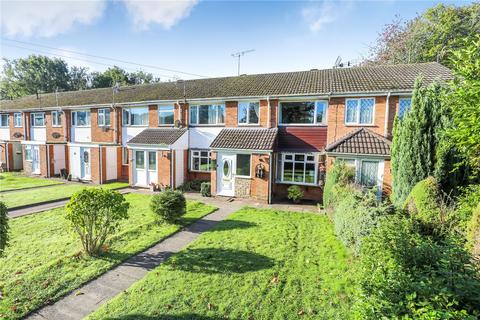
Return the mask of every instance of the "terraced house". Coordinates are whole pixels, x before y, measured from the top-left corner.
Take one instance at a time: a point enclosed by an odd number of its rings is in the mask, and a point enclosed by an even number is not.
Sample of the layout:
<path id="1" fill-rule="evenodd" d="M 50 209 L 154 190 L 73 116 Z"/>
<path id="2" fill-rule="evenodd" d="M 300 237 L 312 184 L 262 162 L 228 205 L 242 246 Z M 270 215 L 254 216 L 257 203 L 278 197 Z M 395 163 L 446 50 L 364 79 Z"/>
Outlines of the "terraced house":
<path id="1" fill-rule="evenodd" d="M 343 68 L 191 80 L 115 88 L 108 88 L 24 97 L 16 100 L 1 102 L 0 119 L 1 162 L 7 170 L 24 170 L 28 173 L 45 176 L 59 175 L 63 168 L 74 178 L 99 183 L 114 180 L 127 180 L 134 186 L 147 187 L 152 183 L 175 187 L 192 180 L 211 180 L 213 194 L 231 197 L 252 197 L 266 202 L 285 197 L 289 186 L 294 184 L 302 187 L 306 199 L 321 200 L 327 168 L 338 158 L 355 168 L 358 182 L 368 186 L 378 186 L 380 191 L 388 194 L 391 182 L 390 149 L 394 119 L 409 109 L 415 79 L 422 74 L 425 83 L 438 79 L 444 81 L 451 78 L 450 70 L 437 63 Z"/>

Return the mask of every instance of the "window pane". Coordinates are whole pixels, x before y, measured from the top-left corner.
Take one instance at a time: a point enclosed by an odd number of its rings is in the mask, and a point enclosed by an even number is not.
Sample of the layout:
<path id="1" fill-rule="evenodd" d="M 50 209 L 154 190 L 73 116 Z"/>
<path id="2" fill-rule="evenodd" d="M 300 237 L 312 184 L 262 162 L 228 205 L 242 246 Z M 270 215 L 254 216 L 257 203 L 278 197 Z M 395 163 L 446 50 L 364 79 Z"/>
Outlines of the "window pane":
<path id="1" fill-rule="evenodd" d="M 312 155 L 307 155 L 307 159 L 305 160 L 310 161 L 314 161 L 314 156 Z"/>
<path id="2" fill-rule="evenodd" d="M 168 106 L 164 107 L 159 107 L 159 123 L 160 125 L 173 124 L 174 122 L 174 107 L 172 106 Z"/>
<path id="3" fill-rule="evenodd" d="M 193 124 L 197 124 L 198 122 L 198 110 L 197 106 L 194 106 L 190 107 L 190 123 Z"/>
<path id="4" fill-rule="evenodd" d="M 358 100 L 347 100 L 346 113 L 346 122 L 349 123 L 353 123 L 357 122 L 357 111 Z"/>
<path id="5" fill-rule="evenodd" d="M 286 124 L 296 124 L 294 123 L 303 124 L 314 123 L 314 118 L 315 106 L 314 102 L 285 102 L 281 104 L 281 123 Z"/>
<path id="6" fill-rule="evenodd" d="M 250 155 L 242 154 L 237 154 L 236 173 L 237 175 L 244 176 L 250 176 Z"/>
<path id="7" fill-rule="evenodd" d="M 316 104 L 317 111 L 316 118 L 316 122 L 320 124 L 325 122 L 326 104 L 326 102 L 324 101 L 317 101 Z"/>
<path id="8" fill-rule="evenodd" d="M 399 104 L 399 111 L 398 116 L 401 118 L 403 118 L 404 114 L 410 109 L 411 105 L 411 99 L 400 99 Z"/>
<path id="9" fill-rule="evenodd" d="M 149 170 L 156 170 L 156 152 L 148 152 L 149 160 Z"/>
<path id="10" fill-rule="evenodd" d="M 8 114 L 3 114 L 1 115 L 0 116 L 0 126 L 5 127 L 9 126 L 8 125 Z"/>
<path id="11" fill-rule="evenodd" d="M 211 121 L 214 123 L 216 114 L 215 113 L 215 109 L 211 108 L 207 105 L 201 105 L 203 106 L 198 106 L 198 119 L 199 119 L 198 123 L 201 124 L 208 124 L 212 122 L 208 122 Z"/>
<path id="12" fill-rule="evenodd" d="M 31 147 L 30 146 L 26 146 L 25 149 L 25 159 L 31 161 L 32 159 Z"/>
<path id="13" fill-rule="evenodd" d="M 304 157 L 306 157 L 302 154 L 296 154 L 295 157 L 295 161 L 302 161 L 302 162 L 304 161 Z"/>
<path id="14" fill-rule="evenodd" d="M 244 124 L 248 123 L 249 104 L 244 102 L 239 102 L 238 105 L 238 123 L 240 123 Z"/>
<path id="15" fill-rule="evenodd" d="M 306 164 L 305 177 L 305 183 L 316 183 L 315 178 L 315 164 L 313 163 L 308 163 Z"/>
<path id="16" fill-rule="evenodd" d="M 89 124 L 88 121 L 87 112 L 83 111 L 78 111 L 80 112 L 76 112 L 76 125 L 79 126 L 85 126 Z"/>
<path id="17" fill-rule="evenodd" d="M 200 160 L 200 169 L 198 170 L 204 171 L 208 171 L 209 169 L 209 161 L 208 157 L 201 157 Z"/>
<path id="18" fill-rule="evenodd" d="M 122 113 L 122 123 L 123 125 L 127 125 L 129 124 L 130 114 L 129 110 L 128 109 L 124 109 Z"/>
<path id="19" fill-rule="evenodd" d="M 14 116 L 14 126 L 19 127 L 23 126 L 22 125 L 22 114 L 20 113 L 15 113 Z"/>
<path id="20" fill-rule="evenodd" d="M 293 181 L 293 163 L 291 162 L 284 162 L 283 182 L 284 181 Z"/>
<path id="21" fill-rule="evenodd" d="M 249 123 L 255 124 L 259 122 L 259 103 L 249 103 Z"/>
<path id="22" fill-rule="evenodd" d="M 131 108 L 130 111 L 131 123 L 129 124 L 134 125 L 147 125 L 148 123 L 148 109 L 146 108 Z"/>
<path id="23" fill-rule="evenodd" d="M 296 162 L 294 165 L 294 181 L 297 182 L 304 182 L 304 163 L 302 162 Z"/>
<path id="24" fill-rule="evenodd" d="M 289 154 L 285 155 L 285 160 L 293 160 L 293 156 L 294 155 Z"/>
<path id="25" fill-rule="evenodd" d="M 104 124 L 107 126 L 111 124 L 110 119 L 110 109 L 104 109 Z"/>
<path id="26" fill-rule="evenodd" d="M 374 103 L 374 99 L 361 99 L 360 102 L 360 123 L 363 124 L 369 124 L 373 123 L 373 115 Z"/>
<path id="27" fill-rule="evenodd" d="M 193 157 L 192 160 L 192 170 L 200 170 L 200 158 L 196 157 Z"/>
<path id="28" fill-rule="evenodd" d="M 33 122 L 34 126 L 44 126 L 44 116 L 43 114 L 35 113 L 37 114 L 33 114 L 34 121 Z"/>
<path id="29" fill-rule="evenodd" d="M 217 119 L 217 123 L 222 124 L 225 122 L 225 106 L 223 105 L 219 105 L 217 106 L 218 110 Z"/>
<path id="30" fill-rule="evenodd" d="M 362 161 L 360 177 L 360 184 L 364 186 L 371 187 L 375 186 L 377 184 L 378 168 L 378 162 L 374 161 Z"/>
<path id="31" fill-rule="evenodd" d="M 135 154 L 135 160 L 136 168 L 139 169 L 144 169 L 145 162 L 144 155 L 144 151 L 136 151 Z"/>

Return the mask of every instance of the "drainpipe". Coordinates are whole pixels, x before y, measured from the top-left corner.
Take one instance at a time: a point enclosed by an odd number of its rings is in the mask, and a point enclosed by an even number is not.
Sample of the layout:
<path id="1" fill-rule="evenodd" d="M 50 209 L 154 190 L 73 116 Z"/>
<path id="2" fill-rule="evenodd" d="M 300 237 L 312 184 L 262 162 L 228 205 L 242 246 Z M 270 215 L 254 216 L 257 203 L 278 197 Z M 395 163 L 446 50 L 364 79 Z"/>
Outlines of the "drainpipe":
<path id="1" fill-rule="evenodd" d="M 112 103 L 111 108 L 113 111 L 115 117 L 114 126 L 114 143 L 117 144 L 118 144 L 118 137 L 117 123 L 120 117 L 118 116 L 116 108 L 114 104 L 113 105 Z"/>
<path id="2" fill-rule="evenodd" d="M 49 148 L 50 146 L 47 144 L 45 144 L 46 148 L 46 152 L 47 166 L 47 177 L 50 177 L 50 165 Z"/>
<path id="3" fill-rule="evenodd" d="M 103 183 L 102 178 L 102 172 L 103 174 L 102 168 L 103 164 L 102 159 L 103 161 L 102 154 L 102 147 L 103 146 L 99 145 L 99 170 L 100 174 L 99 179 L 99 184 L 102 184 Z"/>
<path id="4" fill-rule="evenodd" d="M 10 171 L 9 157 L 8 146 L 8 142 L 7 142 L 4 144 L 5 152 L 7 171 Z"/>
<path id="5" fill-rule="evenodd" d="M 273 152 L 270 152 L 269 163 L 269 176 L 268 193 L 268 204 L 271 204 L 272 202 L 272 169 L 273 171 L 272 164 Z"/>
<path id="6" fill-rule="evenodd" d="M 183 126 L 182 117 L 182 107 L 178 99 L 176 103 L 178 107 L 178 119 L 180 123 L 180 126 Z"/>
<path id="7" fill-rule="evenodd" d="M 24 135 L 24 140 L 27 140 L 27 120 L 26 113 L 23 113 L 23 119 Z"/>
<path id="8" fill-rule="evenodd" d="M 391 92 L 390 91 L 387 93 L 386 102 L 386 108 L 385 117 L 384 132 L 384 136 L 387 137 L 388 137 L 388 129 L 389 111 L 389 100 Z"/>
<path id="9" fill-rule="evenodd" d="M 271 111 L 270 96 L 267 96 L 267 108 L 268 112 L 267 117 L 267 128 L 271 128 Z"/>

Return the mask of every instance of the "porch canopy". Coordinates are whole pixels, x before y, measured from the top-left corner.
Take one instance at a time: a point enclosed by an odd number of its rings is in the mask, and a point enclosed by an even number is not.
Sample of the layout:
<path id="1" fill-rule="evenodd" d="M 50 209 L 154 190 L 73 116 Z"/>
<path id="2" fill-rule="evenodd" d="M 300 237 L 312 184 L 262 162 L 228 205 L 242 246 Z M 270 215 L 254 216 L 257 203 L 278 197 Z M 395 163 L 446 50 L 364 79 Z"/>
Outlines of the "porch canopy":
<path id="1" fill-rule="evenodd" d="M 134 137 L 127 142 L 127 146 L 130 148 L 141 148 L 146 147 L 146 148 L 171 149 L 184 149 L 188 148 L 188 136 L 186 128 L 149 128 L 144 130 Z"/>
<path id="2" fill-rule="evenodd" d="M 366 128 L 360 128 L 348 134 L 342 138 L 332 143 L 325 148 L 326 153 L 333 156 L 340 155 L 360 155 L 384 157 L 386 158 L 390 157 L 390 153 L 391 141 L 384 137 Z"/>
<path id="3" fill-rule="evenodd" d="M 238 150 L 261 151 L 272 151 L 275 149 L 277 141 L 277 128 L 223 128 L 210 145 L 211 150 Z"/>

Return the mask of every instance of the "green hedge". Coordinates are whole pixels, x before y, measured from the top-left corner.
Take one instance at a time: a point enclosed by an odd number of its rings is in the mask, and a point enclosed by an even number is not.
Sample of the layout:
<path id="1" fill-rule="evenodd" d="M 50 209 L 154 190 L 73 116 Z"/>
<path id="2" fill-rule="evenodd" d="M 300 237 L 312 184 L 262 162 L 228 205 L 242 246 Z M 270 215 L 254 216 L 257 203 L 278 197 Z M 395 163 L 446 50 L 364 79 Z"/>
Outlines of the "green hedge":
<path id="1" fill-rule="evenodd" d="M 3 202 L 0 201 L 0 255 L 1 257 L 4 251 L 4 250 L 8 243 L 9 237 L 9 233 L 8 214 L 8 210 L 6 206 Z"/>
<path id="2" fill-rule="evenodd" d="M 336 184 L 345 185 L 354 182 L 355 173 L 353 168 L 347 167 L 343 161 L 339 160 L 335 161 L 331 169 L 327 173 L 325 184 L 323 192 L 323 204 L 324 208 L 328 210 L 332 210 L 332 202 L 334 195 L 333 189 Z"/>
<path id="3" fill-rule="evenodd" d="M 467 248 L 472 251 L 473 255 L 480 259 L 480 202 L 477 207 L 473 211 L 472 216 L 467 226 Z"/>

